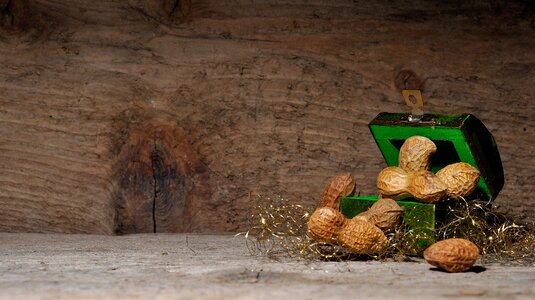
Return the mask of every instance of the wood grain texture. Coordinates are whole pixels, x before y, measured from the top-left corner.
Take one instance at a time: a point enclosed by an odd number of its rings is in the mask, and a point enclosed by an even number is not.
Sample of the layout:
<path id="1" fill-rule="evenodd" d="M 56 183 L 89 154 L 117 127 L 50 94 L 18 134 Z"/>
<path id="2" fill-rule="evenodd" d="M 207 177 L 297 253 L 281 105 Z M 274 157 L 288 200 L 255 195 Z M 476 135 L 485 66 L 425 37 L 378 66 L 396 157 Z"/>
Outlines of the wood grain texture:
<path id="1" fill-rule="evenodd" d="M 399 299 L 403 300 L 428 299 L 430 294 L 435 299 L 534 299 L 535 293 L 533 266 L 526 262 L 512 262 L 507 265 L 485 263 L 484 268 L 478 262 L 473 270 L 453 275 L 437 271 L 418 257 L 412 257 L 410 262 L 374 261 L 314 262 L 285 257 L 274 259 L 264 256 L 251 256 L 242 238 L 235 238 L 231 235 L 185 234 L 140 234 L 115 237 L 96 235 L 8 233 L 0 233 L 0 299 L 7 299 L 143 299 L 252 299 L 265 300 L 285 298 L 353 299 L 356 294 L 365 299 Z"/>
<path id="2" fill-rule="evenodd" d="M 116 198 L 116 223 L 115 232 L 120 233 L 161 232 L 186 232 L 196 225 L 196 221 L 193 217 L 202 207 L 204 201 L 210 197 L 210 191 L 205 182 L 206 169 L 199 161 L 194 150 L 190 148 L 190 144 L 184 131 L 173 124 L 145 122 L 140 128 L 135 128 L 130 131 L 128 140 L 123 146 L 117 162 L 114 167 L 114 178 L 118 178 L 118 184 Z"/>
<path id="3" fill-rule="evenodd" d="M 190 225 L 173 230 L 194 231 L 233 231 L 243 229 L 248 215 L 256 204 L 250 194 L 281 195 L 301 203 L 315 205 L 328 179 L 343 171 L 352 172 L 361 194 L 376 194 L 375 178 L 385 164 L 366 126 L 380 111 L 399 112 L 406 111 L 394 82 L 400 70 L 412 70 L 425 84 L 426 111 L 437 113 L 473 113 L 484 122 L 496 138 L 504 165 L 506 184 L 495 205 L 524 221 L 534 221 L 535 207 L 532 199 L 535 164 L 534 153 L 535 39 L 534 23 L 519 4 L 504 7 L 499 15 L 487 3 L 471 2 L 454 7 L 418 0 L 408 7 L 405 2 L 331 1 L 172 1 L 91 1 L 15 0 L 0 2 L 2 22 L 0 40 L 0 231 L 76 232 L 113 234 L 117 228 L 117 195 L 123 191 L 117 165 L 132 133 L 153 121 L 169 123 L 183 131 L 190 150 L 205 169 L 202 181 L 205 188 L 183 219 Z M 167 165 L 178 163 L 177 153 L 162 156 Z M 168 154 L 171 144 L 164 142 Z"/>

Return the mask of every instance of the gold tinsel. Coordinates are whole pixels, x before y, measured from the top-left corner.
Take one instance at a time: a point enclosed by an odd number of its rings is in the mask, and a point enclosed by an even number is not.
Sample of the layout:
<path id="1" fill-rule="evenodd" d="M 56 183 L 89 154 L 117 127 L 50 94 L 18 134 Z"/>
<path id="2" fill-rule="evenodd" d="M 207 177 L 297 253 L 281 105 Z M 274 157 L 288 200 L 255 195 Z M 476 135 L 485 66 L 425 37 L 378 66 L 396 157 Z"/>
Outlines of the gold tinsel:
<path id="1" fill-rule="evenodd" d="M 499 262 L 509 264 L 518 264 L 525 265 L 535 263 L 535 231 L 527 226 L 519 224 L 513 220 L 491 210 L 490 203 L 478 201 L 469 201 L 462 199 L 447 205 L 446 222 L 437 229 L 437 239 L 456 238 L 464 238 L 469 240 L 476 244 L 480 250 L 483 262 Z"/>
<path id="2" fill-rule="evenodd" d="M 285 257 L 313 260 L 315 259 L 328 260 L 382 259 L 408 260 L 407 255 L 419 250 L 414 248 L 414 241 L 432 233 L 427 232 L 416 232 L 403 224 L 387 236 L 390 242 L 390 247 L 382 254 L 374 257 L 364 256 L 358 256 L 348 253 L 344 248 L 334 244 L 319 243 L 306 236 L 307 222 L 313 209 L 292 202 L 281 197 L 269 198 L 258 196 L 256 200 L 260 203 L 250 219 L 250 229 L 246 232 L 238 234 L 245 237 L 246 244 L 251 254 L 255 255 L 262 254 L 272 258 Z M 446 205 L 445 219 L 442 225 L 437 228 L 435 235 L 437 240 L 456 237 L 470 240 L 478 246 L 482 255 L 482 262 L 498 262 L 508 264 L 519 264 L 523 265 L 535 263 L 535 232 L 527 227 L 518 224 L 502 215 L 492 212 L 488 204 L 477 201 L 467 201 L 463 199 Z"/>
<path id="3" fill-rule="evenodd" d="M 250 229 L 246 232 L 237 234 L 244 236 L 249 252 L 253 255 L 261 254 L 272 258 L 285 257 L 311 259 L 340 260 L 345 259 L 349 259 L 351 255 L 341 247 L 335 244 L 323 243 L 319 243 L 311 239 L 306 235 L 307 229 L 307 222 L 311 214 L 312 209 L 293 203 L 286 199 L 279 197 L 272 199 L 258 196 L 257 199 L 261 204 L 257 207 L 255 212 L 251 216 L 250 221 Z"/>

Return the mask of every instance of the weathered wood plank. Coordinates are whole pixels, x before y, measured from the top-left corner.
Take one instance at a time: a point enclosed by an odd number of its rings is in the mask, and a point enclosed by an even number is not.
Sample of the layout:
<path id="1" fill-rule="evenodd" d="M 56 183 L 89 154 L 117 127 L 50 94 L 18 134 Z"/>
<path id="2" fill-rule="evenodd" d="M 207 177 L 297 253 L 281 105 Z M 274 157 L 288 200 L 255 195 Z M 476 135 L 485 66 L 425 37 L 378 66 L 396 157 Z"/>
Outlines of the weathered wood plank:
<path id="1" fill-rule="evenodd" d="M 477 268 L 464 273 L 451 274 L 439 271 L 417 257 L 413 262 L 382 262 L 372 261 L 346 262 L 296 261 L 287 259 L 271 260 L 261 256 L 250 256 L 242 238 L 234 238 L 230 235 L 163 234 L 150 235 L 142 234 L 123 236 L 0 233 L 0 299 L 92 299 L 96 298 L 115 299 L 135 298 L 176 299 L 269 299 L 294 297 L 298 298 L 345 299 L 357 296 L 367 299 L 448 299 L 455 298 L 486 299 L 533 298 L 535 294 L 533 266 L 505 266 L 476 263 Z"/>
<path id="2" fill-rule="evenodd" d="M 244 227 L 247 216 L 256 204 L 250 194 L 280 195 L 313 206 L 329 177 L 341 171 L 351 171 L 362 194 L 376 194 L 375 177 L 384 164 L 366 125 L 380 111 L 406 111 L 392 80 L 398 71 L 408 67 L 425 80 L 426 110 L 436 113 L 473 113 L 487 125 L 499 144 L 507 182 L 495 204 L 525 221 L 534 221 L 535 206 L 531 196 L 535 170 L 533 150 L 534 122 L 535 31 L 532 20 L 521 17 L 518 7 L 497 16 L 483 2 L 451 8 L 420 0 L 412 4 L 347 1 L 235 1 L 229 4 L 218 1 L 194 1 L 170 15 L 174 1 L 47 1 L 13 1 L 14 9 L 2 11 L 5 18 L 11 17 L 0 33 L 0 231 L 85 232 L 110 234 L 119 231 L 118 193 L 122 193 L 120 160 L 133 132 L 154 122 L 170 123 L 185 133 L 189 150 L 203 167 L 202 180 L 188 177 L 191 182 L 202 181 L 203 191 L 191 193 L 188 212 L 175 218 L 188 224 L 173 228 L 179 231 L 233 231 Z M 155 184 L 149 182 L 144 192 Z"/>

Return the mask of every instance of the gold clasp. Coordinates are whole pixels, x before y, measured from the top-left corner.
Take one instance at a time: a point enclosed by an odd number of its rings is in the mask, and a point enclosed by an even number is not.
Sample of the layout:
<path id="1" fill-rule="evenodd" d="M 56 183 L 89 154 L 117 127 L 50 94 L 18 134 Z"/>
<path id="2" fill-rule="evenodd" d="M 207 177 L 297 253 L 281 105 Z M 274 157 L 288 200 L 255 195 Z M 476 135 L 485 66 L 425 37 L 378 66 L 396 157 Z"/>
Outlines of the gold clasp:
<path id="1" fill-rule="evenodd" d="M 402 90 L 402 95 L 405 102 L 407 106 L 411 108 L 411 113 L 409 116 L 409 122 L 418 122 L 422 119 L 424 114 L 423 107 L 423 98 L 420 90 Z"/>

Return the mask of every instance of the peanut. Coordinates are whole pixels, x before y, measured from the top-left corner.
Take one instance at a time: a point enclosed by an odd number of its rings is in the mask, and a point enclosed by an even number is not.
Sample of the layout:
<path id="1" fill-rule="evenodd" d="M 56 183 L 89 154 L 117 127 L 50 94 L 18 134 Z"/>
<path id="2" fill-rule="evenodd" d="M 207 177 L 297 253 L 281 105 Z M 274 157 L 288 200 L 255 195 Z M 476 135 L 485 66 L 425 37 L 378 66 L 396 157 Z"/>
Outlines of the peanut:
<path id="1" fill-rule="evenodd" d="M 346 197 L 353 194 L 356 186 L 355 181 L 351 174 L 347 171 L 336 176 L 329 182 L 325 188 L 322 196 L 319 202 L 318 207 L 331 207 L 335 209 L 339 209 L 340 202 L 340 198 Z"/>
<path id="2" fill-rule="evenodd" d="M 346 223 L 340 230 L 338 236 L 338 243 L 350 252 L 355 254 L 370 255 L 379 254 L 383 252 L 387 249 L 389 243 L 384 233 L 380 229 L 369 222 L 364 221 L 357 218 L 353 218 Z"/>
<path id="3" fill-rule="evenodd" d="M 345 225 L 346 219 L 339 211 L 330 207 L 323 207 L 315 210 L 311 216 L 307 224 L 308 228 L 308 236 L 313 239 L 320 242 L 330 242 L 328 243 L 336 242 L 337 235 L 340 228 Z"/>
<path id="4" fill-rule="evenodd" d="M 378 254 L 386 250 L 388 245 L 388 241 L 384 233 L 380 229 L 369 222 L 355 218 L 348 220 L 338 211 L 329 207 L 324 207 L 316 209 L 307 224 L 308 228 L 307 233 L 309 237 L 319 242 L 333 243 L 341 246 L 351 253 L 360 254 Z"/>
<path id="5" fill-rule="evenodd" d="M 442 199 L 446 195 L 447 191 L 447 187 L 436 175 L 429 171 L 423 170 L 411 174 L 408 179 L 407 190 L 413 197 L 423 202 L 430 203 L 436 202 Z"/>
<path id="6" fill-rule="evenodd" d="M 468 270 L 474 264 L 478 257 L 479 253 L 477 246 L 468 240 L 464 239 L 454 238 L 440 241 L 427 248 L 424 252 L 424 259 L 433 266 L 436 266 L 449 272 L 462 272 Z"/>
<path id="7" fill-rule="evenodd" d="M 384 196 L 391 197 L 395 199 L 400 199 L 409 196 L 407 189 L 408 180 L 409 174 L 401 168 L 392 166 L 384 169 L 380 172 L 377 178 L 377 186 L 380 194 Z"/>
<path id="8" fill-rule="evenodd" d="M 447 193 L 448 197 L 453 198 L 458 198 L 465 197 L 471 194 L 475 189 L 479 180 L 480 176 L 480 172 L 469 164 L 462 162 L 451 164 L 436 172 L 436 176 L 441 179 L 441 181 L 445 183 L 447 187 Z"/>
<path id="9" fill-rule="evenodd" d="M 425 137 L 419 136 L 413 136 L 405 140 L 405 141 L 400 149 L 399 156 L 399 167 L 406 171 L 410 173 L 419 171 L 424 170 L 428 170 L 430 166 L 430 158 L 432 154 L 436 152 L 437 148 L 433 141 Z"/>
<path id="10" fill-rule="evenodd" d="M 376 202 L 366 211 L 356 216 L 355 218 L 367 221 L 373 224 L 386 233 L 392 232 L 399 224 L 403 213 L 403 209 L 392 199 L 386 198 L 382 198 Z"/>
<path id="11" fill-rule="evenodd" d="M 443 198 L 447 192 L 447 187 L 439 178 L 429 171 L 423 170 L 409 174 L 399 167 L 387 167 L 380 172 L 377 179 L 377 186 L 381 195 L 393 198 L 394 199 L 401 199 L 410 196 L 421 201 L 429 203 L 435 202 Z"/>

